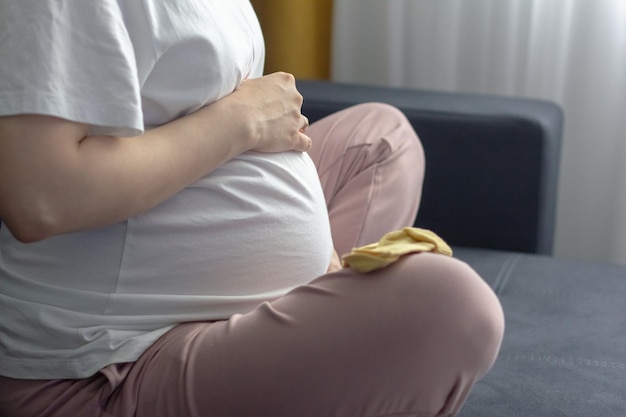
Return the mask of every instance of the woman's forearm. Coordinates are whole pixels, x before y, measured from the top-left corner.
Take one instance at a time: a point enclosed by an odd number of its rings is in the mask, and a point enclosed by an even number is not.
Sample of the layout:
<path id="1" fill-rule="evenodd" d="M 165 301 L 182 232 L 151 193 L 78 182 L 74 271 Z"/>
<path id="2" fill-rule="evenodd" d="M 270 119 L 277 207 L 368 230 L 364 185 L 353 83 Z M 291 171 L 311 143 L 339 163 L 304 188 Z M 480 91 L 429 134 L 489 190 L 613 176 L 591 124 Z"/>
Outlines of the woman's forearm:
<path id="1" fill-rule="evenodd" d="M 292 149 L 306 150 L 306 138 L 295 135 L 281 141 L 263 140 L 269 125 L 267 119 L 276 119 L 281 110 L 272 116 L 264 114 L 250 116 L 253 111 L 246 102 L 250 95 L 240 94 L 219 101 L 194 113 L 135 137 L 86 136 L 87 126 L 57 118 L 33 115 L 0 118 L 0 217 L 17 238 L 28 243 L 60 234 L 103 226 L 121 221 L 144 212 L 161 203 L 188 185 L 240 153 L 252 149 L 277 151 Z M 297 133 L 299 121 L 293 120 L 289 128 Z M 278 128 L 287 122 L 278 122 Z"/>
<path id="2" fill-rule="evenodd" d="M 0 141 L 7 142 L 8 136 L 21 138 L 12 146 L 0 145 L 1 173 L 1 218 L 18 239 L 25 241 L 36 241 L 54 235 L 111 224 L 139 214 L 155 206 L 179 191 L 185 186 L 249 147 L 246 137 L 220 131 L 229 123 L 222 122 L 208 130 L 211 116 L 208 111 L 201 111 L 135 137 L 126 138 L 102 136 L 87 136 L 78 141 L 67 139 L 83 132 L 84 127 L 64 120 L 41 116 L 24 116 L 0 121 Z M 42 146 L 41 141 L 51 141 L 51 146 Z"/>

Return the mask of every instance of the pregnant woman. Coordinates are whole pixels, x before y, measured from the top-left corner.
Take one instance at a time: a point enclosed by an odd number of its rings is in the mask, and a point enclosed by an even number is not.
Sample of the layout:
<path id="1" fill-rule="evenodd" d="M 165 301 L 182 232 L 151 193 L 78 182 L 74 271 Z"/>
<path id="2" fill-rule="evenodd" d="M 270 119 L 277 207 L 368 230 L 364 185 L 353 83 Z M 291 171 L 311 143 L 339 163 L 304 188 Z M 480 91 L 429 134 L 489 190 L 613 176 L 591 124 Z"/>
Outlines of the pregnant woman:
<path id="1" fill-rule="evenodd" d="M 382 104 L 365 104 L 337 113 L 309 127 L 293 77 L 283 73 L 262 76 L 265 44 L 249 0 L 98 0 L 0 0 L 0 347 L 0 416 L 115 416 L 234 416 L 454 416 L 476 382 L 488 370 L 497 356 L 504 326 L 500 305 L 488 286 L 466 264 L 438 253 L 414 253 L 385 268 L 366 274 L 339 266 L 337 255 L 378 240 L 386 233 L 412 224 L 420 198 L 424 156 L 419 141 L 401 112 Z"/>

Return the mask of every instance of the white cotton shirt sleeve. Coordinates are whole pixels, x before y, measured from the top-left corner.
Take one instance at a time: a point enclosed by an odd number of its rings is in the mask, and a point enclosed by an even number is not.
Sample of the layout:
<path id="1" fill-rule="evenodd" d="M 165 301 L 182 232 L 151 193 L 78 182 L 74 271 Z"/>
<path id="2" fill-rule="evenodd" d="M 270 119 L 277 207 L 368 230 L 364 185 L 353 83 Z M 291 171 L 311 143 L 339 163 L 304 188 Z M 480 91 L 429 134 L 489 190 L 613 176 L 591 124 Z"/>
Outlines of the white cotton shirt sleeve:
<path id="1" fill-rule="evenodd" d="M 136 135 L 142 132 L 144 127 L 141 105 L 140 90 L 134 51 L 118 2 L 108 0 L 88 1 L 0 0 L 0 115 L 35 114 L 54 116 L 91 125 L 93 133 L 126 136 Z"/>

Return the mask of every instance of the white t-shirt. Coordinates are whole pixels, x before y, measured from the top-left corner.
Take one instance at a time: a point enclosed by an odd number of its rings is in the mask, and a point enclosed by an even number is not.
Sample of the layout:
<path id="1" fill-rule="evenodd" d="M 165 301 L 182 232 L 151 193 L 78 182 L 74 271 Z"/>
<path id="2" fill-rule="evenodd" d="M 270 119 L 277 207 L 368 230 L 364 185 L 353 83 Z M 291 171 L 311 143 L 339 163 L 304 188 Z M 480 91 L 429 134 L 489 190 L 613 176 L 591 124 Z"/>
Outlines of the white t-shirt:
<path id="1" fill-rule="evenodd" d="M 262 301 L 274 299 L 325 272 L 331 257 L 332 245 L 324 198 L 315 168 L 307 154 L 295 152 L 268 154 L 249 152 L 235 158 L 148 213 L 105 228 L 63 235 L 32 244 L 20 244 L 4 226 L 0 230 L 0 374 L 17 378 L 75 378 L 89 376 L 110 363 L 133 361 L 155 340 L 179 321 L 222 319 L 254 309 Z M 97 0 L 0 0 L 0 115 L 28 113 L 46 114 L 91 124 L 93 133 L 130 136 L 185 115 L 232 92 L 243 79 L 261 76 L 264 56 L 263 39 L 249 0 Z"/>

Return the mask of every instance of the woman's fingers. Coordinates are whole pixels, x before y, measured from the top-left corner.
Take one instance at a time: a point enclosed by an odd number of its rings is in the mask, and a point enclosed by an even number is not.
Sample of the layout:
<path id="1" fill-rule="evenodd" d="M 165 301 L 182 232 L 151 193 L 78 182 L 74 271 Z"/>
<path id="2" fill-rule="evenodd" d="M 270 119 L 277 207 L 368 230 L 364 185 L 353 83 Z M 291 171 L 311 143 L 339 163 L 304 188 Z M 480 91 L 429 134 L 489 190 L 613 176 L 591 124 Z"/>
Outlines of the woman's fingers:
<path id="1" fill-rule="evenodd" d="M 312 144 L 312 142 L 310 138 L 305 134 L 299 131 L 298 140 L 294 149 L 295 150 L 303 152 L 307 151 L 311 148 Z"/>
<path id="2" fill-rule="evenodd" d="M 309 121 L 307 117 L 303 115 L 300 116 L 303 118 L 303 125 L 300 129 L 299 131 L 302 133 L 304 133 L 308 127 L 309 125 Z"/>

